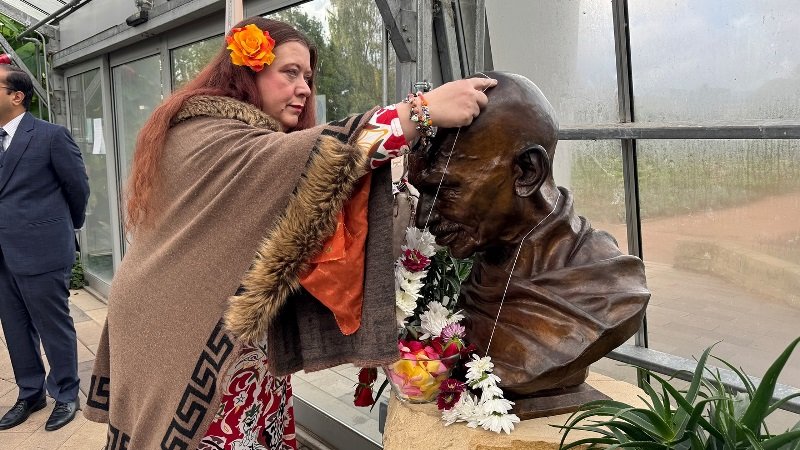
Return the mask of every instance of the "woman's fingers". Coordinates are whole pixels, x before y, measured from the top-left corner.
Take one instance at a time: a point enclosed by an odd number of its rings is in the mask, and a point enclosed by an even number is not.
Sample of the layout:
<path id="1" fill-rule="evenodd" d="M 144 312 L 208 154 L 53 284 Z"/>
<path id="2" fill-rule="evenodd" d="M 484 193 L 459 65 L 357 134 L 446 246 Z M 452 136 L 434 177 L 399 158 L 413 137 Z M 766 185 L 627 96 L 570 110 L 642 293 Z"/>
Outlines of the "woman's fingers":
<path id="1" fill-rule="evenodd" d="M 485 78 L 470 78 L 447 83 L 423 95 L 427 100 L 431 118 L 435 126 L 446 128 L 451 128 L 469 125 L 480 113 L 481 108 L 485 107 L 488 102 L 488 98 L 484 91 L 496 85 L 498 80 Z"/>

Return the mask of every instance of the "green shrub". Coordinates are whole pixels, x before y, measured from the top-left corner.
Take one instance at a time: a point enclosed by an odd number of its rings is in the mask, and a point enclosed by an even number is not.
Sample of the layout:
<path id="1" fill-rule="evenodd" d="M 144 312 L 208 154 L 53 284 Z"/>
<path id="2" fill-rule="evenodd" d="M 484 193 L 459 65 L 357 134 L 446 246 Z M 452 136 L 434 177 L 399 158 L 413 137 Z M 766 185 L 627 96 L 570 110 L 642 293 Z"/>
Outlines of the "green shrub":
<path id="1" fill-rule="evenodd" d="M 643 388 L 650 399 L 643 399 L 647 408 L 639 408 L 620 402 L 609 400 L 589 402 L 571 416 L 562 428 L 564 432 L 560 449 L 568 449 L 584 445 L 595 448 L 718 450 L 758 449 L 769 450 L 800 450 L 800 422 L 787 432 L 774 435 L 768 431 L 765 419 L 787 401 L 800 395 L 795 393 L 773 403 L 772 398 L 779 375 L 800 339 L 794 340 L 770 367 L 758 387 L 740 370 L 723 360 L 715 358 L 736 373 L 748 391 L 744 393 L 733 393 L 725 387 L 718 372 L 705 366 L 712 347 L 707 348 L 699 360 L 688 390 L 680 393 L 669 381 L 647 370 L 657 386 L 645 382 Z M 564 444 L 571 430 L 590 431 L 598 435 Z M 710 374 L 713 382 L 703 378 L 704 373 Z M 662 392 L 657 394 L 656 387 Z"/>
<path id="2" fill-rule="evenodd" d="M 83 266 L 80 258 L 80 254 L 76 252 L 76 258 L 73 264 L 71 274 L 70 285 L 70 289 L 79 289 L 85 286 L 85 282 Z"/>

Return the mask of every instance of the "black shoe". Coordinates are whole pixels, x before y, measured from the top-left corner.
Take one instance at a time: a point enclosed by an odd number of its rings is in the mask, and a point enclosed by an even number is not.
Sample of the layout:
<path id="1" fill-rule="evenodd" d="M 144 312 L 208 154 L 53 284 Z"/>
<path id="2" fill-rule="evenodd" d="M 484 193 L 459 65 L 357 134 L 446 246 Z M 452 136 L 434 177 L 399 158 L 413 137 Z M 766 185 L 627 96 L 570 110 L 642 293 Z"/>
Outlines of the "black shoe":
<path id="1" fill-rule="evenodd" d="M 18 400 L 15 404 L 0 420 L 0 430 L 6 430 L 14 427 L 24 422 L 32 413 L 43 409 L 46 405 L 46 399 L 44 395 L 41 398 L 35 401 L 29 400 Z"/>
<path id="2" fill-rule="evenodd" d="M 73 420 L 79 407 L 79 402 L 77 399 L 72 402 L 56 402 L 53 410 L 45 425 L 45 431 L 54 431 L 64 426 L 68 423 Z"/>

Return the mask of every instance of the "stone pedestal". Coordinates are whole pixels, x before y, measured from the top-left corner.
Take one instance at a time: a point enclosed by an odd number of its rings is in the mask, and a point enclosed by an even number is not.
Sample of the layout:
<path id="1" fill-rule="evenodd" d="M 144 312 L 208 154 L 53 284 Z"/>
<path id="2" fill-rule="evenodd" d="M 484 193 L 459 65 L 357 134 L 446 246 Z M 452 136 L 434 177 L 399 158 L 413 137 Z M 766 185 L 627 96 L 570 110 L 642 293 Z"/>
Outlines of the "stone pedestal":
<path id="1" fill-rule="evenodd" d="M 564 414 L 521 421 L 510 435 L 495 433 L 481 429 L 473 429 L 460 422 L 446 427 L 441 420 L 441 415 L 434 404 L 415 405 L 402 402 L 392 396 L 389 405 L 388 414 L 384 432 L 384 450 L 428 450 L 432 449 L 465 450 L 535 450 L 558 449 L 562 431 L 549 425 L 564 425 L 570 414 Z M 637 395 L 647 396 L 638 387 L 594 373 L 590 373 L 587 383 L 610 398 L 636 406 L 645 406 Z M 573 431 L 569 437 L 570 442 L 590 435 L 587 432 Z"/>

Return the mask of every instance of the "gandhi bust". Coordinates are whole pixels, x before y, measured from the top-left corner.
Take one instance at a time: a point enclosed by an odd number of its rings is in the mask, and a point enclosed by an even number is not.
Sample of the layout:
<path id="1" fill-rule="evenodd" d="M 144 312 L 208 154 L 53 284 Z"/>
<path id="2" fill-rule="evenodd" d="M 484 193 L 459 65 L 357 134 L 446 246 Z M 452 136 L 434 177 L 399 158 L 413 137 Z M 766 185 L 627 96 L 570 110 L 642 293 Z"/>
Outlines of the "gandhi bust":
<path id="1" fill-rule="evenodd" d="M 429 227 L 439 245 L 448 246 L 453 255 L 460 258 L 476 255 L 472 272 L 462 288 L 460 301 L 468 318 L 467 336 L 482 356 L 488 348 L 506 396 L 521 398 L 552 389 L 581 385 L 585 380 L 588 366 L 625 341 L 638 330 L 650 295 L 647 289 L 643 264 L 638 258 L 621 253 L 612 235 L 592 229 L 587 219 L 574 214 L 572 193 L 554 183 L 551 168 L 558 138 L 558 126 L 552 106 L 533 82 L 520 75 L 492 72 L 487 75 L 498 80 L 498 85 L 487 92 L 489 104 L 471 126 L 460 129 L 441 129 L 429 149 L 417 152 L 410 160 L 411 181 L 421 193 L 416 225 L 423 227 L 430 213 Z M 489 341 L 499 311 L 499 319 L 489 347 Z M 441 188 L 432 205 L 440 181 Z"/>

